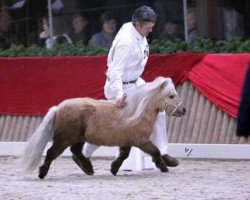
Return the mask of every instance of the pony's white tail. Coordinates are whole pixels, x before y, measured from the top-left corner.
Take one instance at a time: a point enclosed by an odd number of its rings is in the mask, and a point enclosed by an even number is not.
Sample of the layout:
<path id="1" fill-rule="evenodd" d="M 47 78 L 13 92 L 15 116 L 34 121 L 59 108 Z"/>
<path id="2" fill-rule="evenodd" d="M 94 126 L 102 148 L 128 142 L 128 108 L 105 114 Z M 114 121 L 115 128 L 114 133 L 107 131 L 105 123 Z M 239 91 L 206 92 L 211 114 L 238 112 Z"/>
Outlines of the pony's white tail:
<path id="1" fill-rule="evenodd" d="M 46 145 L 51 138 L 52 138 L 54 131 L 54 121 L 57 108 L 57 106 L 55 106 L 51 108 L 43 119 L 41 123 L 32 136 L 29 140 L 27 145 L 20 159 L 20 163 L 23 170 L 24 171 L 26 172 L 35 170 L 39 164 L 44 150 Z"/>

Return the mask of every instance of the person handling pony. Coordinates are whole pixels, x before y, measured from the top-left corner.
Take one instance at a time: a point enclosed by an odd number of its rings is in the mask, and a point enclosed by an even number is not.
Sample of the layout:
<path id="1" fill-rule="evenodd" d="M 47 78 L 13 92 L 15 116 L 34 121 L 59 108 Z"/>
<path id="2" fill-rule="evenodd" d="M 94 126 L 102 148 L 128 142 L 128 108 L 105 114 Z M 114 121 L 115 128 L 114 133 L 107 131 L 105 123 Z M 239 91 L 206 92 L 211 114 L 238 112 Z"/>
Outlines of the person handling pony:
<path id="1" fill-rule="evenodd" d="M 148 59 L 149 51 L 149 46 L 146 38 L 153 29 L 154 26 L 157 19 L 157 15 L 153 9 L 144 5 L 135 10 L 132 16 L 132 22 L 125 23 L 118 32 L 113 42 L 107 58 L 107 71 L 106 73 L 107 77 L 104 89 L 105 96 L 109 101 L 113 101 L 117 107 L 122 108 L 126 105 L 126 100 L 125 96 L 135 90 L 139 86 L 146 82 L 141 77 Z M 167 142 L 166 117 L 165 112 L 161 112 L 158 116 L 151 139 L 153 143 L 160 151 L 162 157 L 167 166 L 172 167 L 178 166 L 178 160 L 167 154 Z M 83 153 L 85 157 L 90 158 L 93 153 L 98 147 L 98 146 L 89 143 L 85 143 Z M 91 174 L 94 172 L 88 172 L 86 167 L 85 173 Z M 129 162 L 130 157 L 126 160 Z M 128 152 L 129 154 L 130 148 Z"/>

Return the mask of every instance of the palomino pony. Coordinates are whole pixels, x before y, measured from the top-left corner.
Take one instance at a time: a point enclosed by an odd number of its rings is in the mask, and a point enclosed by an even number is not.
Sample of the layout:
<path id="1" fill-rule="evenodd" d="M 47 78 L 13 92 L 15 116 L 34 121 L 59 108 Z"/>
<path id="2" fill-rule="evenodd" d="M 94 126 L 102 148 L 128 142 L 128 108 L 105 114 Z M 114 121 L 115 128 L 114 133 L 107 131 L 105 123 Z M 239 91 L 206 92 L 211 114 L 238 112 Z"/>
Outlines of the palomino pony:
<path id="1" fill-rule="evenodd" d="M 126 100 L 127 104 L 124 108 L 117 108 L 115 104 L 107 101 L 97 100 L 89 98 L 79 98 L 69 99 L 62 102 L 57 106 L 52 107 L 46 115 L 38 128 L 32 136 L 26 148 L 22 157 L 22 166 L 25 171 L 35 170 L 39 163 L 44 149 L 49 140 L 53 138 L 52 146 L 48 150 L 43 164 L 39 169 L 39 178 L 43 179 L 47 175 L 51 162 L 59 156 L 70 145 L 70 149 L 73 154 L 72 158 L 81 169 L 86 173 L 90 175 L 94 173 L 90 159 L 86 158 L 82 153 L 82 148 L 85 142 L 87 142 L 98 145 L 111 146 L 120 146 L 120 151 L 119 156 L 112 162 L 111 169 L 111 173 L 115 176 L 124 160 L 128 157 L 131 147 L 134 146 L 151 155 L 156 166 L 163 172 L 169 171 L 164 161 L 161 157 L 159 149 L 150 141 L 150 138 L 158 113 L 165 110 L 168 115 L 181 116 L 185 115 L 186 110 L 182 105 L 171 79 L 170 78 L 158 77 L 152 82 L 146 83 L 138 87 L 135 91 L 128 95 Z"/>

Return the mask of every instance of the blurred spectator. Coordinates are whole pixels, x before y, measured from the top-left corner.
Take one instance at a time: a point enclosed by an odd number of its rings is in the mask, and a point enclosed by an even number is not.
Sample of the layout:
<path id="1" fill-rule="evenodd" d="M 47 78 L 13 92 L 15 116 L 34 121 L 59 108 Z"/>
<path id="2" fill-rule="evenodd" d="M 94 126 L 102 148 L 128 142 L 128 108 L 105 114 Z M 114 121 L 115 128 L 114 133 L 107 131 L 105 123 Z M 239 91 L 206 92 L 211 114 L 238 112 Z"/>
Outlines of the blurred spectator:
<path id="1" fill-rule="evenodd" d="M 178 39 L 176 38 L 181 38 L 181 35 L 179 29 L 179 25 L 172 20 L 170 20 L 165 23 L 163 31 L 160 36 L 160 39 L 171 40 Z"/>
<path id="2" fill-rule="evenodd" d="M 42 23 L 41 25 L 42 29 L 40 33 L 39 34 L 39 42 L 40 46 L 45 47 L 46 45 L 46 40 L 49 40 L 49 25 L 48 20 L 45 16 L 43 19 L 42 17 Z"/>
<path id="3" fill-rule="evenodd" d="M 35 44 L 39 45 L 40 37 L 39 38 L 40 33 L 44 32 L 43 31 L 43 24 L 45 23 L 44 21 L 45 19 L 47 24 L 47 19 L 46 19 L 43 17 L 39 17 L 37 20 L 36 30 L 32 31 L 28 36 L 27 41 L 27 45 L 29 46 L 33 44 Z"/>
<path id="4" fill-rule="evenodd" d="M 160 38 L 163 33 L 165 32 L 164 29 L 166 22 L 167 22 L 171 19 L 172 23 L 173 22 L 181 25 L 180 29 L 181 39 L 184 39 L 183 24 L 184 17 L 183 14 L 183 0 L 153 0 L 155 1 L 151 1 L 153 6 L 155 9 L 157 14 L 158 14 L 157 18 L 157 22 L 155 25 L 154 31 L 152 33 L 153 37 L 156 38 Z"/>
<path id="5" fill-rule="evenodd" d="M 63 19 L 59 17 L 53 18 L 53 34 L 52 41 L 51 41 L 49 33 L 50 28 L 49 27 L 48 19 L 46 18 L 47 17 L 43 18 L 42 32 L 39 35 L 39 40 L 40 46 L 50 49 L 52 48 L 53 44 L 59 44 L 67 42 L 68 43 L 72 44 L 72 40 L 71 39 L 68 35 L 67 33 L 65 24 Z"/>
<path id="6" fill-rule="evenodd" d="M 10 31 L 11 27 L 10 21 L 11 23 L 11 15 L 6 11 L 2 11 L 0 14 L 0 48 L 5 49 L 9 48 L 11 45 L 11 35 Z"/>
<path id="7" fill-rule="evenodd" d="M 189 42 L 193 42 L 198 39 L 197 28 L 196 18 L 195 9 L 193 8 L 189 8 L 188 11 L 188 36 Z"/>
<path id="8" fill-rule="evenodd" d="M 236 10 L 230 7 L 226 7 L 224 8 L 223 9 L 223 13 L 224 31 L 224 35 L 226 40 L 230 40 L 237 36 L 242 37 L 240 36 L 244 36 L 243 29 L 243 24 L 241 23 L 242 17 Z"/>
<path id="9" fill-rule="evenodd" d="M 72 39 L 74 44 L 78 43 L 87 44 L 88 44 L 88 42 L 91 37 L 91 31 L 89 19 L 87 16 L 88 15 L 79 14 L 77 14 L 73 16 L 72 22 L 72 26 L 73 30 L 70 34 L 70 36 Z"/>
<path id="10" fill-rule="evenodd" d="M 107 12 L 102 15 L 100 20 L 102 25 L 102 29 L 101 32 L 98 33 L 93 35 L 89 43 L 93 45 L 101 47 L 107 49 L 109 49 L 111 46 L 115 36 L 117 27 L 117 23 L 115 18 L 113 14 L 108 12 Z"/>

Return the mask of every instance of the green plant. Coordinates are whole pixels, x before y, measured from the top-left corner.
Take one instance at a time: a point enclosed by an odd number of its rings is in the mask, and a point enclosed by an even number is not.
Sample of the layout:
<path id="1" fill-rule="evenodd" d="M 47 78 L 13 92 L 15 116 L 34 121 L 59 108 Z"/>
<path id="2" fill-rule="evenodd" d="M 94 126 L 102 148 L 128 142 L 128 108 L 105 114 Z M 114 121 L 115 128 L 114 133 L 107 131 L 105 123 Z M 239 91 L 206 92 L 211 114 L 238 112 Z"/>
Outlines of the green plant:
<path id="1" fill-rule="evenodd" d="M 179 40 L 170 41 L 166 40 L 153 40 L 151 43 L 150 47 L 150 52 L 153 53 L 162 53 L 167 54 L 181 52 L 189 51 L 190 52 L 197 52 L 218 53 L 243 53 L 250 52 L 250 39 L 245 39 L 237 37 L 229 41 L 213 41 L 210 39 L 199 38 L 198 40 L 192 43 L 189 43 Z"/>
<path id="2" fill-rule="evenodd" d="M 250 52 L 250 39 L 245 39 L 237 37 L 230 41 L 217 41 L 215 42 L 209 39 L 200 38 L 196 41 L 192 43 L 188 43 L 184 41 L 177 39 L 172 41 L 168 40 L 161 40 L 157 39 L 153 40 L 150 44 L 150 53 L 159 54 L 169 54 L 188 51 L 189 52 L 196 52 L 219 53 L 243 53 Z M 21 45 L 12 45 L 9 49 L 5 50 L 0 49 L 0 57 L 23 57 L 60 56 L 82 56 L 103 55 L 107 55 L 108 51 L 105 49 L 98 47 L 89 45 L 87 46 L 80 44 L 73 45 L 65 43 L 55 45 L 53 49 L 48 49 L 33 45 L 27 48 Z"/>

